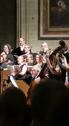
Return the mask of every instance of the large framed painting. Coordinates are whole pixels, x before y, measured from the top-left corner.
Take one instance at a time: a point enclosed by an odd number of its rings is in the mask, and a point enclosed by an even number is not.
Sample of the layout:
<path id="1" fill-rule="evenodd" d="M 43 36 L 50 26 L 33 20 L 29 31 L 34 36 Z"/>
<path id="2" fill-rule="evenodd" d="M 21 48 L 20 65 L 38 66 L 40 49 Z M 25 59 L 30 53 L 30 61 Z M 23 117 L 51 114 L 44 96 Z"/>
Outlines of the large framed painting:
<path id="1" fill-rule="evenodd" d="M 62 39 L 69 40 L 69 0 L 38 0 L 38 38 L 41 39 L 54 39 L 52 40 L 58 39 Z"/>

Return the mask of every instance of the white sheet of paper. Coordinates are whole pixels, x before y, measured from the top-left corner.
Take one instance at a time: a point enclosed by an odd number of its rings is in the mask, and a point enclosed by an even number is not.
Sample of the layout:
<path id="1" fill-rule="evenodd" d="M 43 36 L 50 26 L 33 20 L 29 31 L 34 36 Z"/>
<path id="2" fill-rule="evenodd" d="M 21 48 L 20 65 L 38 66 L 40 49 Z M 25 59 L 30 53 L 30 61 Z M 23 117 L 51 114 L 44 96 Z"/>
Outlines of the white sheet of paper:
<path id="1" fill-rule="evenodd" d="M 18 86 L 15 81 L 13 77 L 14 76 L 10 76 L 10 80 L 14 86 L 15 87 L 19 88 L 18 87 Z"/>

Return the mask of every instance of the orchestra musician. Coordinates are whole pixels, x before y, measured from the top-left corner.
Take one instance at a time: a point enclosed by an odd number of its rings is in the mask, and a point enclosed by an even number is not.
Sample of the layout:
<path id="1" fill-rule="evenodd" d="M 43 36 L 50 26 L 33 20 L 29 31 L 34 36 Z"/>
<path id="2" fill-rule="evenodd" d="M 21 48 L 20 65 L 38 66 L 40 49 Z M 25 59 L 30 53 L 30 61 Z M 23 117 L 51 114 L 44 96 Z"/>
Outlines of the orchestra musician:
<path id="1" fill-rule="evenodd" d="M 32 76 L 30 72 L 28 71 L 27 66 L 28 66 L 26 62 L 25 63 L 24 59 L 22 55 L 17 57 L 18 68 L 14 71 L 16 73 L 11 74 L 14 78 L 16 80 L 22 80 L 26 82 L 27 84 L 31 84 L 30 83 L 32 79 Z"/>
<path id="2" fill-rule="evenodd" d="M 25 45 L 25 48 L 24 49 L 26 54 L 31 54 L 31 49 L 29 45 Z"/>
<path id="3" fill-rule="evenodd" d="M 33 55 L 32 54 L 28 54 L 26 57 L 26 61 L 29 66 L 33 66 Z"/>
<path id="4" fill-rule="evenodd" d="M 42 49 L 39 53 L 45 58 L 46 55 L 50 55 L 51 51 L 51 49 L 49 49 L 47 42 L 44 41 L 43 43 L 42 41 L 41 48 Z"/>
<path id="5" fill-rule="evenodd" d="M 3 52 L 2 50 L 1 55 L 0 61 L 2 69 L 3 68 L 7 67 L 8 64 L 12 64 L 11 65 L 15 64 L 15 59 L 12 53 L 12 48 L 10 44 L 6 43 L 3 48 Z"/>
<path id="6" fill-rule="evenodd" d="M 16 48 L 12 51 L 13 55 L 19 56 L 25 54 L 25 49 L 24 51 L 25 46 L 25 42 L 24 38 L 21 37 L 19 38 L 18 47 Z"/>

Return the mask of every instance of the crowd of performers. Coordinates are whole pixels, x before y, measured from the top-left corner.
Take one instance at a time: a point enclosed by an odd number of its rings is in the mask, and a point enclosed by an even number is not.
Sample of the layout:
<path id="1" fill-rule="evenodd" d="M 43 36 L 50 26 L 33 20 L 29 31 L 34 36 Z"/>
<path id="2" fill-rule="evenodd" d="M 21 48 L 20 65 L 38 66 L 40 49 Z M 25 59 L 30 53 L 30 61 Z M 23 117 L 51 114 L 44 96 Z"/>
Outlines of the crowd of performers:
<path id="1" fill-rule="evenodd" d="M 10 65 L 12 69 L 11 70 L 11 75 L 16 79 L 24 80 L 27 84 L 30 84 L 33 79 L 38 79 L 45 78 L 49 79 L 49 78 L 58 80 L 63 81 L 66 86 L 68 86 L 69 84 L 69 50 L 68 46 L 64 40 L 60 40 L 58 44 L 59 45 L 56 49 L 52 50 L 47 46 L 49 45 L 45 42 L 46 41 L 42 42 L 40 51 L 39 51 L 35 53 L 32 52 L 30 46 L 26 44 L 24 38 L 19 38 L 19 40 L 18 47 L 13 49 L 12 48 L 10 44 L 8 43 L 5 44 L 2 51 L 1 50 L 0 59 L 0 69 L 8 68 L 6 67 L 9 65 Z M 19 66 L 18 68 L 14 69 L 14 66 Z"/>

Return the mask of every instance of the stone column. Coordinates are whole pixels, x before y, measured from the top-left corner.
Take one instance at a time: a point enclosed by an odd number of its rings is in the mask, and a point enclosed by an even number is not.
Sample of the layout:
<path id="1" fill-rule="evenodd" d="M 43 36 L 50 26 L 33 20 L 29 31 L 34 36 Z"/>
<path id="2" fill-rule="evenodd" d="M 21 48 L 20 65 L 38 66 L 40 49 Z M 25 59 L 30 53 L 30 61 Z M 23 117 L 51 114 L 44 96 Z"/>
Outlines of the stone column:
<path id="1" fill-rule="evenodd" d="M 17 10 L 17 24 L 16 28 L 17 26 L 16 32 L 17 30 L 17 40 L 16 38 L 17 42 L 17 46 L 18 45 L 18 41 L 19 37 L 24 37 L 26 42 L 26 31 L 27 33 L 26 28 L 27 30 L 26 26 L 27 22 L 26 13 L 26 0 L 16 0 L 17 3 L 16 4 L 17 8 L 16 6 Z"/>

